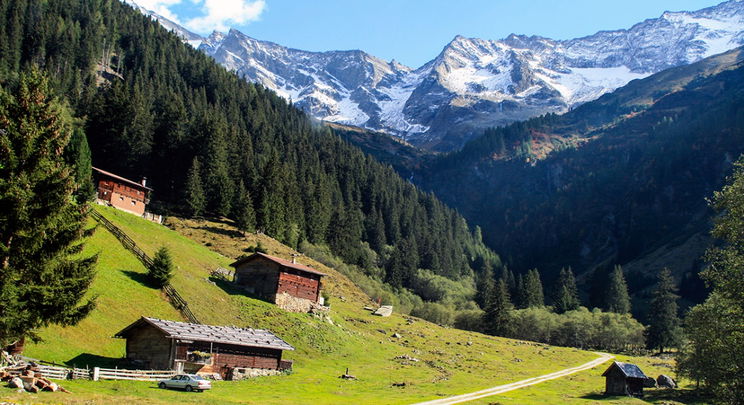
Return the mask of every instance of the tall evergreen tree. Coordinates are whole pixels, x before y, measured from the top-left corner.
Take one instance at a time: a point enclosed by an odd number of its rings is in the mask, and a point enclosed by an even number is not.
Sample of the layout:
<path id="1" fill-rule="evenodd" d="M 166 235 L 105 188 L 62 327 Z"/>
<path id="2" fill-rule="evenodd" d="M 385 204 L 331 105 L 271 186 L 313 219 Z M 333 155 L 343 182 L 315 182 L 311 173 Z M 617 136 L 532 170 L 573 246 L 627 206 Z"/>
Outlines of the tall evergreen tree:
<path id="1" fill-rule="evenodd" d="M 709 249 L 706 253 L 706 258 L 710 264 L 700 275 L 712 286 L 712 293 L 704 303 L 696 306 L 690 311 L 685 320 L 685 332 L 687 343 L 682 349 L 678 361 L 680 373 L 697 382 L 702 383 L 702 387 L 711 392 L 721 403 L 739 404 L 744 396 L 744 385 L 741 377 L 744 373 L 744 363 L 736 360 L 744 359 L 744 156 L 735 163 L 735 172 L 728 180 L 728 184 L 714 195 L 712 207 L 722 215 L 716 215 L 712 235 L 724 243 L 719 246 Z"/>
<path id="2" fill-rule="evenodd" d="M 495 283 L 491 269 L 487 268 L 482 270 L 479 274 L 479 281 L 477 290 L 475 298 L 477 303 L 482 309 L 486 310 L 490 305 L 493 298 Z"/>
<path id="3" fill-rule="evenodd" d="M 515 306 L 520 309 L 527 308 L 527 293 L 525 287 L 524 278 L 522 274 L 518 274 L 516 278 L 515 288 L 517 293 L 514 299 Z"/>
<path id="4" fill-rule="evenodd" d="M 506 284 L 503 279 L 499 279 L 496 283 L 492 291 L 492 295 L 485 310 L 483 322 L 486 332 L 493 335 L 505 336 L 508 330 L 509 318 L 509 314 L 513 307 L 511 303 Z"/>
<path id="5" fill-rule="evenodd" d="M 649 348 L 654 349 L 658 349 L 660 353 L 666 348 L 678 347 L 681 339 L 681 332 L 677 301 L 679 297 L 676 293 L 677 289 L 669 269 L 665 268 L 660 271 L 655 289 L 652 294 L 652 298 L 649 309 L 649 323 L 647 343 Z"/>
<path id="6" fill-rule="evenodd" d="M 85 230 L 88 206 L 72 203 L 72 195 L 76 188 L 72 170 L 63 157 L 63 152 L 72 134 L 70 112 L 57 100 L 51 96 L 47 78 L 36 70 L 21 75 L 20 83 L 10 92 L 0 88 L 0 212 L 0 321 L 0 345 L 5 345 L 25 337 L 36 338 L 34 330 L 50 324 L 74 325 L 94 308 L 94 300 L 82 301 L 93 278 L 96 257 L 79 257 L 83 246 L 80 242 L 89 233 Z"/>
<path id="7" fill-rule="evenodd" d="M 545 305 L 545 302 L 543 288 L 539 273 L 537 269 L 533 269 L 528 271 L 527 275 L 524 279 L 524 283 L 523 287 L 525 300 L 523 304 L 525 308 L 534 307 L 540 307 Z"/>
<path id="8" fill-rule="evenodd" d="M 627 285 L 624 277 L 624 273 L 621 266 L 616 265 L 609 279 L 609 283 L 607 287 L 605 309 L 608 311 L 623 314 L 630 313 L 631 309 L 631 303 Z"/>
<path id="9" fill-rule="evenodd" d="M 198 158 L 194 156 L 191 167 L 187 175 L 186 183 L 184 192 L 184 196 L 186 204 L 186 209 L 189 216 L 196 217 L 200 216 L 206 208 L 206 199 L 202 185 L 201 166 Z"/>
<path id="10" fill-rule="evenodd" d="M 578 309 L 580 304 L 577 285 L 571 268 L 569 267 L 568 269 L 562 268 L 559 277 L 553 296 L 554 304 L 554 310 L 558 313 L 564 313 L 568 311 Z"/>
<path id="11" fill-rule="evenodd" d="M 514 274 L 505 264 L 502 268 L 501 277 L 505 283 L 510 296 L 514 296 L 516 293 L 516 280 Z"/>
<path id="12" fill-rule="evenodd" d="M 95 189 L 92 178 L 92 163 L 91 152 L 88 144 L 86 135 L 81 127 L 76 126 L 65 151 L 65 156 L 68 163 L 73 169 L 74 177 L 78 187 L 75 193 L 76 198 L 79 203 L 90 201 L 95 197 Z"/>
<path id="13" fill-rule="evenodd" d="M 233 215 L 236 221 L 236 224 L 239 229 L 244 232 L 251 232 L 255 230 L 256 222 L 255 213 L 252 200 L 249 192 L 246 188 L 242 180 L 239 180 L 237 189 L 235 194 L 236 198 L 235 202 L 233 204 Z"/>

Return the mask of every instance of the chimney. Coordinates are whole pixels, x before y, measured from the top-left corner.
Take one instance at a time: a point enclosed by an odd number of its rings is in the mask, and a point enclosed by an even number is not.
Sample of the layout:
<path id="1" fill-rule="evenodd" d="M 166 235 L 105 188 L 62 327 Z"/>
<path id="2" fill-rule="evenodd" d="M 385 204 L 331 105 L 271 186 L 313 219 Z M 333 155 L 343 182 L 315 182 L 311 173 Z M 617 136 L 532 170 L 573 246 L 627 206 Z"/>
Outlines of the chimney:
<path id="1" fill-rule="evenodd" d="M 292 258 L 292 264 L 297 264 L 296 261 L 296 256 L 297 258 L 298 254 L 291 254 Z"/>
<path id="2" fill-rule="evenodd" d="M 141 181 L 141 185 L 144 187 L 146 187 L 146 183 L 147 179 L 146 177 L 143 177 Z"/>

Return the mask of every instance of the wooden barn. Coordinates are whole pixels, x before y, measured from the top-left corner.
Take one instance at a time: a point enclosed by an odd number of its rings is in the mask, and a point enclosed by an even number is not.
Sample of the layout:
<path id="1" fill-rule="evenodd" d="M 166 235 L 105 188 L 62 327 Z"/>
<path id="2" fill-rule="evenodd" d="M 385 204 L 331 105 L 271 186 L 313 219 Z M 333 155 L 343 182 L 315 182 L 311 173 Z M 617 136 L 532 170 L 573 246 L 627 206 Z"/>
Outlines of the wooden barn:
<path id="1" fill-rule="evenodd" d="M 97 199 L 101 202 L 108 204 L 118 209 L 132 213 L 140 216 L 144 216 L 146 206 L 149 202 L 149 196 L 153 189 L 146 187 L 146 180 L 144 179 L 139 183 L 100 169 L 93 167 L 93 174 L 97 191 Z"/>
<path id="2" fill-rule="evenodd" d="M 606 395 L 619 395 L 640 397 L 643 396 L 644 381 L 648 378 L 639 367 L 633 364 L 615 361 L 601 376 L 606 377 Z"/>
<path id="3" fill-rule="evenodd" d="M 325 274 L 310 267 L 276 257 L 261 253 L 254 254 L 238 260 L 230 265 L 235 268 L 234 283 L 250 293 L 274 303 L 287 310 L 298 312 L 308 312 L 312 306 L 320 303 L 321 279 Z"/>
<path id="4" fill-rule="evenodd" d="M 270 332 L 266 330 L 195 324 L 142 317 L 115 335 L 114 337 L 126 339 L 126 359 L 140 367 L 164 370 L 175 370 L 183 372 L 209 374 L 218 373 L 224 378 L 229 378 L 235 369 L 240 369 L 245 373 L 245 369 L 277 371 L 291 368 L 291 362 L 282 361 L 283 350 L 295 350 L 292 346 Z"/>

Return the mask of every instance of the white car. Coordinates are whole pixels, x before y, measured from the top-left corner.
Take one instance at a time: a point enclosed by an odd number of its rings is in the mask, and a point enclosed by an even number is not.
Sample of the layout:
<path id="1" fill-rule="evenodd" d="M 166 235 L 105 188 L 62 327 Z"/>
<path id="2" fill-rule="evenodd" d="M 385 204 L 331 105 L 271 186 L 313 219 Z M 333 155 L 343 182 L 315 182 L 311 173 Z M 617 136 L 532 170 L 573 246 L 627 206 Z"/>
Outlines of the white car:
<path id="1" fill-rule="evenodd" d="M 198 375 L 188 374 L 179 374 L 169 379 L 159 381 L 158 386 L 160 389 L 173 388 L 183 389 L 188 392 L 195 391 L 202 391 L 207 389 L 211 389 L 211 382 Z"/>

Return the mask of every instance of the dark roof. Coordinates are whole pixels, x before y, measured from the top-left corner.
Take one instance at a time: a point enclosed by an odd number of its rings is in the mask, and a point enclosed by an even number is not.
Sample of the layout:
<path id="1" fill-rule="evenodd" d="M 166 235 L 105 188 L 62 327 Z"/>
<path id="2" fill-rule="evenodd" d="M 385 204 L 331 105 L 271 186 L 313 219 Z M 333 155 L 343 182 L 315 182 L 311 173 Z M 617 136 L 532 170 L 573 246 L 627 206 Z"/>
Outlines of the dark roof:
<path id="1" fill-rule="evenodd" d="M 162 331 L 169 338 L 196 341 L 220 343 L 254 347 L 267 348 L 283 350 L 295 350 L 292 346 L 267 330 L 196 324 L 142 317 L 115 335 L 115 337 L 126 338 L 130 330 L 144 324 L 149 324 Z"/>
<path id="2" fill-rule="evenodd" d="M 239 259 L 230 265 L 232 267 L 236 267 L 242 264 L 260 257 L 262 257 L 274 262 L 284 267 L 291 268 L 300 271 L 318 275 L 322 276 L 326 276 L 326 274 L 307 266 L 291 262 L 287 260 L 262 253 L 257 252 L 252 255 Z"/>
<path id="3" fill-rule="evenodd" d="M 603 374 L 602 376 L 606 376 L 613 367 L 617 367 L 626 377 L 631 378 L 639 378 L 644 379 L 648 378 L 642 371 L 639 367 L 635 365 L 630 363 L 626 363 L 615 361 Z"/>
<path id="4" fill-rule="evenodd" d="M 109 172 L 99 169 L 95 167 L 92 167 L 93 170 L 97 172 L 106 176 L 108 176 L 126 183 L 133 186 L 151 191 L 153 191 L 153 189 L 142 185 L 142 184 L 125 178 Z"/>

